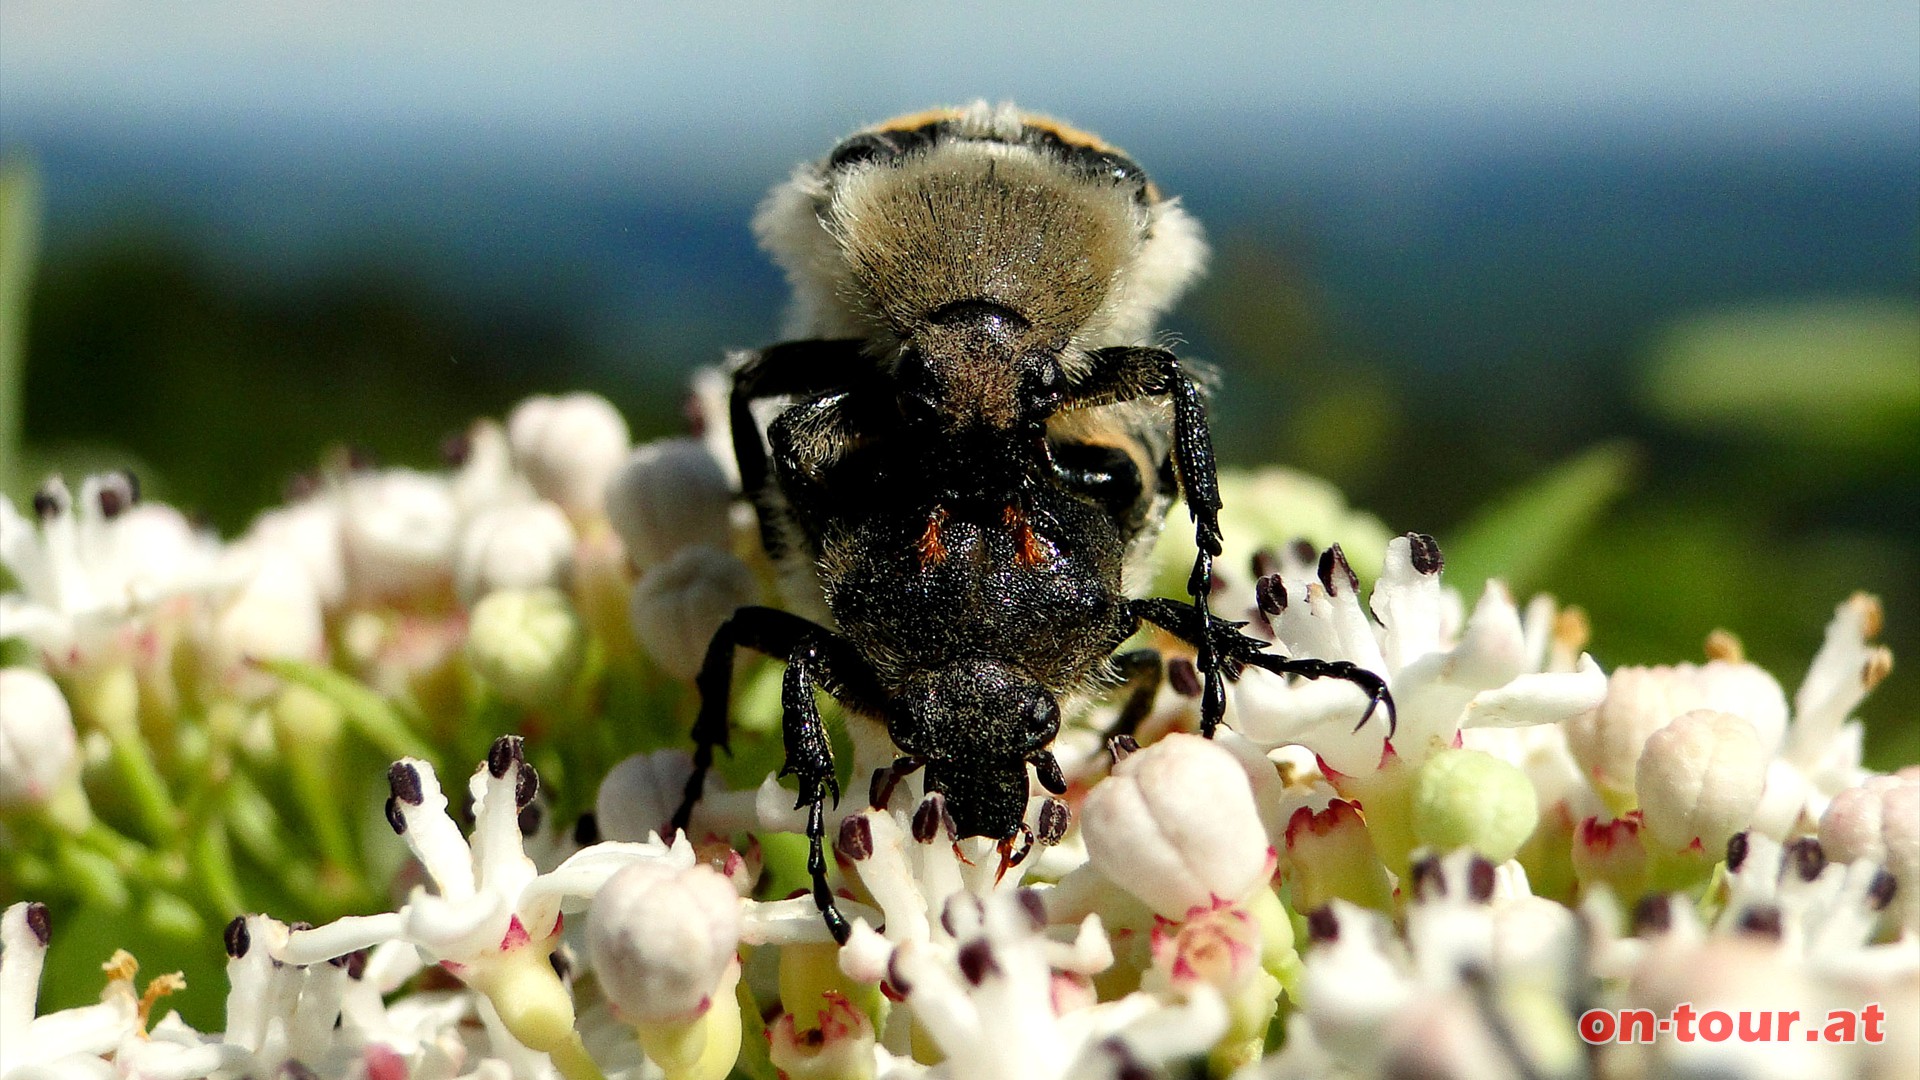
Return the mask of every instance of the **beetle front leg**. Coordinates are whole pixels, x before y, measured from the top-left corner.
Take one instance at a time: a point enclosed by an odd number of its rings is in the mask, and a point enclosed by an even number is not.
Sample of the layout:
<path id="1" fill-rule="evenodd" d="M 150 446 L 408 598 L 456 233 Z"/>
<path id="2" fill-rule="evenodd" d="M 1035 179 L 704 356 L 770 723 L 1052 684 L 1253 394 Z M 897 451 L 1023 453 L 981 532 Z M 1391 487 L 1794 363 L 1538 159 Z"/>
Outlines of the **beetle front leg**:
<path id="1" fill-rule="evenodd" d="M 1224 676 L 1235 679 L 1245 666 L 1256 666 L 1278 675 L 1296 675 L 1307 678 L 1336 678 L 1352 683 L 1368 695 L 1368 705 L 1355 731 L 1366 724 L 1381 706 L 1386 707 L 1390 738 L 1397 729 L 1397 711 L 1390 691 L 1382 677 L 1350 662 L 1286 657 L 1269 652 L 1267 643 L 1239 632 L 1243 624 L 1208 616 L 1206 633 L 1202 635 L 1194 609 L 1171 599 L 1149 598 L 1133 601 L 1128 608 L 1134 616 L 1178 636 L 1198 648 L 1203 639 L 1213 648 Z M 1203 708 L 1201 734 L 1211 738 L 1218 724 L 1217 717 L 1210 723 Z"/>
<path id="2" fill-rule="evenodd" d="M 1097 350 L 1091 354 L 1092 368 L 1066 393 L 1060 409 L 1096 406 L 1148 397 L 1165 397 L 1170 401 L 1174 416 L 1173 458 L 1183 497 L 1195 527 L 1196 556 L 1187 585 L 1194 611 L 1203 623 L 1211 618 L 1212 560 L 1222 552 L 1222 537 L 1218 517 L 1222 506 L 1215 460 L 1202 391 L 1175 354 L 1165 349 L 1142 347 L 1118 347 Z M 1225 674 L 1212 639 L 1198 634 L 1195 664 L 1204 677 L 1202 696 L 1202 722 L 1207 731 L 1218 725 L 1225 711 Z"/>
<path id="3" fill-rule="evenodd" d="M 826 876 L 827 864 L 823 847 L 826 802 L 829 796 L 837 807 L 840 796 L 829 740 L 813 694 L 813 668 L 819 659 L 815 644 L 806 640 L 789 655 L 782 688 L 783 732 L 787 754 L 780 776 L 792 774 L 797 778 L 800 791 L 795 807 L 807 807 L 808 866 L 813 898 L 836 942 L 845 943 L 851 930 L 837 907 Z"/>

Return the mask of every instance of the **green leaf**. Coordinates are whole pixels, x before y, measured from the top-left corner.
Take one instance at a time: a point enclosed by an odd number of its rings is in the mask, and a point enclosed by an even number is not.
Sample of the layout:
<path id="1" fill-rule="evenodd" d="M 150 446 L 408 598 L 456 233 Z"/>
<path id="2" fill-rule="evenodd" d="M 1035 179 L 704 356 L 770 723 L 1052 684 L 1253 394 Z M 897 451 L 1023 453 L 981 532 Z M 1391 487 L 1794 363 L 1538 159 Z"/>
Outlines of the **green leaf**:
<path id="1" fill-rule="evenodd" d="M 8 490 L 23 478 L 9 474 L 17 470 L 20 460 L 22 390 L 24 382 L 26 316 L 39 241 L 40 201 L 36 171 L 24 161 L 12 160 L 0 164 L 0 489 Z"/>
<path id="2" fill-rule="evenodd" d="M 409 726 L 393 703 L 369 687 L 348 675 L 320 665 L 296 660 L 279 659 L 259 661 L 262 667 L 279 677 L 317 692 L 340 707 L 351 725 L 383 752 L 394 758 L 411 757 L 432 761 L 436 758 L 434 751 Z"/>
<path id="3" fill-rule="evenodd" d="M 1645 365 L 1642 391 L 1650 407 L 1662 417 L 1695 429 L 1790 440 L 1812 446 L 1850 447 L 1909 446 L 1920 414 L 1920 308 L 1910 303 L 1876 300 L 1832 300 L 1726 310 L 1699 315 L 1675 324 L 1656 342 Z"/>
<path id="4" fill-rule="evenodd" d="M 1537 587 L 1554 566 L 1598 523 L 1604 511 L 1631 487 L 1639 455 L 1629 443 L 1611 442 L 1594 446 L 1552 468 L 1546 474 L 1495 500 L 1442 544 L 1448 579 L 1471 599 L 1486 579 L 1498 576 L 1520 595 Z"/>

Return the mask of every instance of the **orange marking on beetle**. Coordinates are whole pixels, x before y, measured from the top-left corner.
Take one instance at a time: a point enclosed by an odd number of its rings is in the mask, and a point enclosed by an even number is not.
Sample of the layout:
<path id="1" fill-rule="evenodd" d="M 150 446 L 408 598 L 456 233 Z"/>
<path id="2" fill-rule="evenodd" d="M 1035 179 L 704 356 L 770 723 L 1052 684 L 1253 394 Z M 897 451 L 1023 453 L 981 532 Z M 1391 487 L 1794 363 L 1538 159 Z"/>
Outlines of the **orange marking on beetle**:
<path id="1" fill-rule="evenodd" d="M 1046 561 L 1052 554 L 1051 547 L 1035 534 L 1025 511 L 1016 505 L 1010 503 L 1003 512 L 1003 521 L 1014 532 L 1018 546 L 1016 561 L 1023 566 L 1036 566 Z"/>
<path id="2" fill-rule="evenodd" d="M 936 507 L 929 513 L 925 530 L 917 543 L 917 549 L 920 563 L 922 567 L 942 564 L 949 555 L 941 534 L 942 527 L 948 516 L 944 509 Z"/>

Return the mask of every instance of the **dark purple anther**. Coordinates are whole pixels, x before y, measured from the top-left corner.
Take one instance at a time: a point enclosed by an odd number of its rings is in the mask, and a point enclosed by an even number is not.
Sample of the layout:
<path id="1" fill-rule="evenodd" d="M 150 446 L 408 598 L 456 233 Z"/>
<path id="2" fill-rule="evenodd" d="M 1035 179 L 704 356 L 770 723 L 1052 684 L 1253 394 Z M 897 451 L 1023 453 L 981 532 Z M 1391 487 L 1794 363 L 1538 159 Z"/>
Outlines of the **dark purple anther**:
<path id="1" fill-rule="evenodd" d="M 237 960 L 243 958 L 250 950 L 250 933 L 248 929 L 245 916 L 236 916 L 226 926 L 223 933 L 224 944 L 228 957 Z"/>
<path id="2" fill-rule="evenodd" d="M 1308 914 L 1307 919 L 1309 938 L 1313 943 L 1330 943 L 1338 940 L 1340 931 L 1339 921 L 1331 905 L 1323 905 Z"/>
<path id="3" fill-rule="evenodd" d="M 417 806 L 422 804 L 424 797 L 421 779 L 415 766 L 405 761 L 399 761 L 390 766 L 388 777 L 391 793 L 394 798 L 408 805 Z"/>
<path id="4" fill-rule="evenodd" d="M 1444 560 L 1439 546 L 1432 536 L 1419 533 L 1407 533 L 1405 537 L 1409 540 L 1411 564 L 1417 573 L 1428 576 L 1439 574 L 1444 566 Z"/>
<path id="5" fill-rule="evenodd" d="M 1185 657 L 1177 657 L 1167 663 L 1167 681 L 1172 690 L 1183 698 L 1198 698 L 1203 690 L 1203 683 L 1193 662 Z"/>
<path id="6" fill-rule="evenodd" d="M 490 747 L 487 756 L 487 764 L 490 774 L 496 779 L 504 777 L 511 766 L 523 760 L 522 740 L 518 736 L 504 735 L 497 738 Z"/>
<path id="7" fill-rule="evenodd" d="M 978 939 L 961 948 L 958 955 L 959 966 L 963 975 L 970 985 L 978 986 L 988 977 L 999 973 L 1000 969 L 994 956 L 990 942 L 984 939 Z"/>
<path id="8" fill-rule="evenodd" d="M 1256 601 L 1260 612 L 1270 620 L 1279 616 L 1287 609 L 1289 597 L 1284 583 L 1279 574 L 1270 574 L 1262 577 L 1255 582 Z"/>
<path id="9" fill-rule="evenodd" d="M 870 822 L 863 814 L 853 814 L 845 818 L 841 824 L 835 846 L 837 853 L 857 863 L 873 856 L 874 848 Z"/>
<path id="10" fill-rule="evenodd" d="M 45 904 L 38 902 L 30 902 L 25 912 L 26 924 L 40 946 L 45 949 L 50 943 L 51 932 L 50 915 Z"/>

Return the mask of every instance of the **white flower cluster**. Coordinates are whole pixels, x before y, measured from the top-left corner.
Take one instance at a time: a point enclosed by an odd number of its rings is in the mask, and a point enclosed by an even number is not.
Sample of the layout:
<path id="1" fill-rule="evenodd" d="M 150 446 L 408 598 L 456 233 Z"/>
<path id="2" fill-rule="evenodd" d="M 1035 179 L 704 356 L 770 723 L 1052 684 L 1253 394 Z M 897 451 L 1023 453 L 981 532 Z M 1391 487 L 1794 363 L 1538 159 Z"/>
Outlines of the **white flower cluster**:
<path id="1" fill-rule="evenodd" d="M 1391 539 L 1370 597 L 1340 548 L 1250 544 L 1245 578 L 1226 570 L 1215 607 L 1287 655 L 1357 665 L 1387 680 L 1395 710 L 1374 712 L 1352 683 L 1238 672 L 1217 738 L 1200 739 L 1192 652 L 1165 638 L 1166 682 L 1134 730 L 1110 739 L 1118 707 L 1083 705 L 1054 747 L 1070 785 L 1063 802 L 1034 791 L 1027 822 L 1044 844 L 963 836 L 922 777 L 884 769 L 828 817 L 836 901 L 853 932 L 837 946 L 797 876 L 794 836 L 805 820 L 774 774 L 733 792 L 711 777 L 687 835 L 666 835 L 693 766 L 682 748 L 597 760 L 580 747 L 621 747 L 631 702 L 683 711 L 710 637 L 730 612 L 769 593 L 716 438 L 629 446 L 625 425 L 604 401 L 540 398 L 469 432 L 455 472 L 342 470 L 224 546 L 114 476 L 42 491 L 31 521 L 5 507 L 0 554 L 22 589 L 0 600 L 0 633 L 30 640 L 45 668 L 0 671 L 0 822 L 50 821 L 50 848 L 123 868 L 225 865 L 200 855 L 208 838 L 141 749 L 168 715 L 207 718 L 180 760 L 246 774 L 244 726 L 266 724 L 300 790 L 356 786 L 327 773 L 342 714 L 397 758 L 385 775 L 386 846 L 412 855 L 391 884 L 392 909 L 304 926 L 252 914 L 226 925 L 229 991 L 223 1032 L 202 1032 L 156 1006 L 179 982 L 165 975 L 139 988 L 131 957 L 115 957 L 100 1004 L 39 1014 L 36 999 L 53 921 L 46 906 L 16 903 L 0 925 L 0 1080 L 55 1077 L 594 1078 L 1136 1078 L 1200 1067 L 1218 1077 L 1888 1076 L 1920 1050 L 1920 770 L 1876 776 L 1862 768 L 1855 707 L 1891 667 L 1871 599 L 1847 600 L 1793 700 L 1725 634 L 1712 637 L 1706 664 L 1603 671 L 1588 654 L 1585 618 L 1542 597 L 1521 608 L 1496 581 L 1470 606 L 1441 583 L 1441 552 L 1423 535 Z M 1885 1009 L 1882 1043 L 1586 1045 L 1580 1019 L 1590 1007 L 1669 1009 Z M 106 739 L 158 861 L 103 833 L 79 793 L 87 739 Z M 487 742 L 461 721 L 522 726 L 494 739 L 463 791 L 443 789 L 432 761 L 471 760 Z M 570 832 L 553 819 L 539 773 L 598 799 Z M 324 834 L 328 859 L 376 861 L 377 845 Z M 234 806 L 236 835 L 267 800 L 202 796 L 191 807 Z M 472 704 L 471 681 L 489 691 L 469 712 L 435 710 L 436 694 Z M 856 744 L 857 782 L 892 747 Z M 625 657 L 642 676 L 623 686 L 598 674 Z M 778 709 L 749 691 L 741 711 Z"/>

